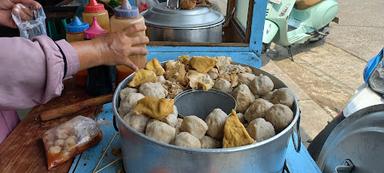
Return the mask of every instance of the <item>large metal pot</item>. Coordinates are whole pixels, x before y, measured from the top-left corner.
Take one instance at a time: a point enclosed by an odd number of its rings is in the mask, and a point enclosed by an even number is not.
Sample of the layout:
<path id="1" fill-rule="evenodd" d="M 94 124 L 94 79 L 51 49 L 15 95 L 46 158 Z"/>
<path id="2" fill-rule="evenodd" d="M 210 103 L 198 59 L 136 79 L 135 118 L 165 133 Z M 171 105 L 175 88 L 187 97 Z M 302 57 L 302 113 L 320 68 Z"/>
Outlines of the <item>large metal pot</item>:
<path id="1" fill-rule="evenodd" d="M 222 28 L 224 21 L 224 16 L 220 13 L 210 8 L 204 7 L 198 7 L 191 10 L 182 10 L 177 8 L 177 4 L 175 7 L 171 7 L 169 3 L 168 4 L 164 2 L 150 9 L 143 15 L 146 21 L 146 25 L 148 26 L 147 33 L 148 36 L 151 41 L 165 41 L 188 42 L 221 42 L 223 33 Z"/>
<path id="2" fill-rule="evenodd" d="M 124 123 L 123 119 L 117 110 L 120 103 L 119 92 L 128 85 L 127 84 L 132 78 L 134 73 L 120 83 L 114 94 L 113 101 L 113 109 L 116 123 L 120 133 L 123 160 L 125 171 L 129 173 L 134 172 L 148 173 L 155 172 L 178 173 L 187 173 L 191 172 L 198 173 L 231 173 L 238 172 L 245 173 L 250 172 L 273 173 L 281 173 L 283 169 L 286 156 L 286 150 L 290 138 L 295 139 L 293 131 L 298 130 L 299 122 L 299 111 L 296 99 L 292 108 L 294 112 L 294 118 L 287 128 L 276 135 L 264 141 L 245 146 L 232 148 L 210 149 L 191 149 L 158 142 L 133 129 Z M 271 75 L 261 70 L 253 68 L 255 74 L 263 74 L 269 76 L 273 81 L 276 88 L 287 87 L 283 82 Z M 300 140 L 293 140 L 297 150 L 300 150 Z"/>

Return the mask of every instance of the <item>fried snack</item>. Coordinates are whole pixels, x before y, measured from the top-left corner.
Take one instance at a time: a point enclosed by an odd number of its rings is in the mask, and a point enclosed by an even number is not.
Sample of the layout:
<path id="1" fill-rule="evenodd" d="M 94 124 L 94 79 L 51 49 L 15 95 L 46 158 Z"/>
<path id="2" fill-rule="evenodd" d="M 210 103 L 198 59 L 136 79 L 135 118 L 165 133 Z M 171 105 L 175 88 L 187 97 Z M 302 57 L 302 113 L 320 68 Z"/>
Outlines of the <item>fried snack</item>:
<path id="1" fill-rule="evenodd" d="M 93 119 L 86 117 L 78 116 L 64 123 L 45 132 L 42 138 L 43 138 L 44 146 L 46 153 L 48 168 L 50 170 L 60 164 L 65 162 L 78 154 L 79 154 L 86 150 L 90 147 L 98 143 L 102 138 L 102 132 L 98 127 Z"/>
<path id="2" fill-rule="evenodd" d="M 163 84 L 162 84 L 164 88 L 168 91 L 168 96 L 169 98 L 173 98 L 178 94 L 183 91 L 183 86 L 181 86 L 178 82 L 174 82 L 166 80 Z"/>
<path id="3" fill-rule="evenodd" d="M 196 7 L 197 1 L 198 0 L 181 0 L 180 3 L 180 8 L 186 10 L 190 10 Z"/>
<path id="4" fill-rule="evenodd" d="M 186 55 L 182 55 L 178 57 L 178 60 L 184 64 L 187 65 L 189 65 L 190 57 Z"/>
<path id="5" fill-rule="evenodd" d="M 128 86 L 131 87 L 135 87 L 139 86 L 144 83 L 149 82 L 156 82 L 157 80 L 157 78 L 155 72 L 149 70 L 141 69 L 136 72 L 133 78 L 129 83 Z"/>
<path id="6" fill-rule="evenodd" d="M 190 64 L 192 68 L 201 73 L 207 74 L 212 68 L 214 68 L 217 62 L 217 60 L 213 58 L 206 57 L 202 57 L 194 56 L 196 57 L 192 57 L 191 61 L 190 59 Z"/>
<path id="7" fill-rule="evenodd" d="M 166 71 L 164 75 L 167 80 L 172 81 L 178 82 L 182 85 L 184 86 L 187 84 L 187 80 L 186 75 L 185 65 L 179 61 L 168 61 L 165 65 L 165 69 Z"/>
<path id="8" fill-rule="evenodd" d="M 189 86 L 193 89 L 199 89 L 208 90 L 212 88 L 214 84 L 213 80 L 210 78 L 208 74 L 206 74 L 200 73 L 194 70 L 190 70 L 187 75 L 187 77 L 189 81 Z"/>
<path id="9" fill-rule="evenodd" d="M 149 96 L 145 96 L 144 98 L 138 101 L 133 110 L 136 114 L 146 115 L 146 116 L 159 120 L 161 120 L 170 114 L 173 113 L 174 109 L 174 100 L 172 99 L 167 99 L 163 98 L 159 99 L 154 97 Z"/>
<path id="10" fill-rule="evenodd" d="M 154 58 L 146 64 L 145 69 L 155 72 L 156 75 L 159 76 L 163 75 L 165 72 L 164 68 L 161 65 L 159 61 L 155 58 Z"/>
<path id="11" fill-rule="evenodd" d="M 238 118 L 235 111 L 233 109 L 232 112 L 228 118 L 227 119 L 224 126 L 224 130 L 223 147 L 226 148 L 242 146 L 254 143 L 254 139 L 252 139 L 243 125 Z"/>

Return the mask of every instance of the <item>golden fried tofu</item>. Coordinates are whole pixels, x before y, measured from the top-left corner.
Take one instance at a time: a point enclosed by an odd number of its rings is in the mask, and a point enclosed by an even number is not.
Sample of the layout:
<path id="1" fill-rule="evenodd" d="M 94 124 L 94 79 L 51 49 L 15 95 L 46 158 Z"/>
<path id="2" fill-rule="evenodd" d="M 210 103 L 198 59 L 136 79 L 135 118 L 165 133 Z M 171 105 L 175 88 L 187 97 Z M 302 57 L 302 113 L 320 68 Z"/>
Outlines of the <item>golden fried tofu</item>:
<path id="1" fill-rule="evenodd" d="M 217 60 L 214 58 L 195 56 L 196 57 L 192 57 L 191 61 L 190 59 L 190 64 L 192 67 L 192 68 L 201 73 L 208 73 L 212 68 L 216 66 Z"/>
<path id="2" fill-rule="evenodd" d="M 159 120 L 161 120 L 172 113 L 173 113 L 174 109 L 174 100 L 172 99 L 167 99 L 163 98 L 159 99 L 154 97 L 149 96 L 145 96 L 145 97 L 138 101 L 136 105 L 134 107 L 133 111 L 138 114 L 145 115 L 152 118 Z"/>
<path id="3" fill-rule="evenodd" d="M 227 119 L 224 126 L 224 131 L 223 146 L 224 148 L 237 147 L 246 145 L 254 143 L 254 139 L 252 139 L 243 125 L 240 121 L 234 110 L 232 110 L 232 112 L 228 118 Z"/>
<path id="4" fill-rule="evenodd" d="M 155 72 L 149 70 L 141 69 L 136 72 L 133 78 L 129 83 L 128 86 L 131 87 L 137 87 L 144 83 L 149 82 L 156 82 L 157 78 Z"/>
<path id="5" fill-rule="evenodd" d="M 188 81 L 189 79 L 189 86 L 193 89 L 199 89 L 208 90 L 212 88 L 214 84 L 214 81 L 210 78 L 211 77 L 207 74 L 200 73 L 194 70 L 190 70 L 187 75 Z"/>
<path id="6" fill-rule="evenodd" d="M 159 76 L 163 75 L 165 72 L 164 68 L 161 65 L 159 61 L 155 58 L 154 58 L 146 64 L 145 69 L 155 72 L 156 75 Z"/>

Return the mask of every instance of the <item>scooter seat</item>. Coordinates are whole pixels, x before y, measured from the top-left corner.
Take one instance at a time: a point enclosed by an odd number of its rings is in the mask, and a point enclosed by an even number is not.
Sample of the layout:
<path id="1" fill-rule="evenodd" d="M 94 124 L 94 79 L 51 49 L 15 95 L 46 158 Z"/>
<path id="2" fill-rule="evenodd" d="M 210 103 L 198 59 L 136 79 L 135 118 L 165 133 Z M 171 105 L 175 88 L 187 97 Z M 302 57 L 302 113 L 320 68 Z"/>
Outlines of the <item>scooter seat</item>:
<path id="1" fill-rule="evenodd" d="M 323 0 L 296 0 L 295 7 L 296 9 L 300 10 L 304 10 L 313 6 L 322 1 Z"/>

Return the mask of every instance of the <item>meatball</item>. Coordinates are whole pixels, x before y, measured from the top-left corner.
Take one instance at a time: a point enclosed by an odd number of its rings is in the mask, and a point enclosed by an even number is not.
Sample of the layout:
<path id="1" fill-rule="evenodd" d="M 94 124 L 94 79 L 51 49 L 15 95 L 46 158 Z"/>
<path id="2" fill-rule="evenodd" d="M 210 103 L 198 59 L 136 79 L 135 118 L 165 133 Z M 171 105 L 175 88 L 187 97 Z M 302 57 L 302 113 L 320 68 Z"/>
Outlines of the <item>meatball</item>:
<path id="1" fill-rule="evenodd" d="M 120 98 L 121 100 L 125 100 L 125 99 L 129 93 L 136 93 L 139 91 L 135 88 L 125 87 L 127 88 L 122 89 L 120 93 Z"/>
<path id="2" fill-rule="evenodd" d="M 271 122 L 274 127 L 278 132 L 282 130 L 289 125 L 293 118 L 293 113 L 291 109 L 288 106 L 280 104 L 274 104 L 267 112 L 266 110 L 266 114 L 265 119 L 270 122 Z"/>
<path id="3" fill-rule="evenodd" d="M 150 82 L 142 84 L 139 88 L 140 93 L 141 93 L 145 96 L 150 96 L 161 99 L 161 98 L 165 98 L 167 96 L 168 92 L 161 84 L 162 83 L 155 83 Z"/>
<path id="4" fill-rule="evenodd" d="M 213 138 L 208 136 L 204 136 L 201 140 L 200 138 L 201 148 L 217 148 L 221 147 L 221 145 L 220 141 L 217 140 Z"/>
<path id="5" fill-rule="evenodd" d="M 269 138 L 275 135 L 275 131 L 273 125 L 269 122 L 262 118 L 257 118 L 253 120 L 252 120 L 247 127 L 247 130 L 250 136 L 258 142 L 260 142 Z"/>
<path id="6" fill-rule="evenodd" d="M 285 105 L 289 107 L 292 107 L 294 101 L 294 97 L 291 91 L 287 88 L 281 88 L 279 89 L 278 89 L 273 93 L 271 101 L 275 104 L 281 104 Z"/>
<path id="7" fill-rule="evenodd" d="M 250 88 L 253 93 L 253 94 L 262 96 L 273 90 L 274 86 L 274 84 L 272 80 L 267 76 L 263 75 L 261 75 L 252 80 L 250 84 Z"/>
<path id="8" fill-rule="evenodd" d="M 238 77 L 239 83 L 248 85 L 249 86 L 252 81 L 256 78 L 256 75 L 251 73 L 241 73 L 237 75 L 239 76 Z"/>
<path id="9" fill-rule="evenodd" d="M 247 110 L 246 110 L 244 115 L 246 120 L 249 122 L 257 118 L 261 118 L 265 116 L 265 112 L 274 105 L 268 101 L 261 98 L 258 98 L 249 106 Z"/>
<path id="10" fill-rule="evenodd" d="M 223 136 L 223 132 L 225 123 L 228 116 L 227 115 L 227 114 L 220 109 L 218 108 L 216 108 L 207 116 L 205 120 L 208 126 L 208 129 L 207 134 L 212 137 L 217 139 L 221 139 Z"/>
<path id="11" fill-rule="evenodd" d="M 175 127 L 176 129 L 176 133 L 177 135 L 180 131 L 180 128 L 182 124 L 183 120 L 182 118 L 177 118 L 177 123 Z"/>
<path id="12" fill-rule="evenodd" d="M 217 79 L 214 84 L 213 88 L 214 88 L 223 92 L 224 92 L 228 93 L 232 91 L 231 83 L 228 81 L 224 79 Z"/>
<path id="13" fill-rule="evenodd" d="M 234 98 L 235 98 L 237 103 L 236 110 L 238 112 L 239 112 L 243 113 L 248 107 L 255 99 L 255 97 L 250 90 L 247 85 L 243 84 L 240 85 L 234 89 L 233 94 Z"/>
<path id="14" fill-rule="evenodd" d="M 165 77 L 162 75 L 161 76 L 157 76 L 157 82 L 162 83 L 160 84 L 164 84 L 166 81 Z"/>
<path id="15" fill-rule="evenodd" d="M 144 96 L 144 95 L 140 93 L 128 93 L 124 100 L 121 100 L 119 110 L 119 114 L 121 115 L 125 115 L 127 113 L 136 105 L 137 101 L 145 97 Z"/>
<path id="16" fill-rule="evenodd" d="M 272 100 L 273 94 L 276 90 L 276 89 L 272 91 L 271 91 L 261 97 L 264 99 L 270 101 Z"/>
<path id="17" fill-rule="evenodd" d="M 174 140 L 176 129 L 171 126 L 165 123 L 160 121 L 154 120 L 147 124 L 146 131 L 146 135 L 160 142 L 165 143 L 169 143 L 173 140 Z"/>
<path id="18" fill-rule="evenodd" d="M 62 148 L 59 146 L 51 146 L 50 148 L 49 146 L 48 152 L 51 154 L 57 154 L 61 152 Z"/>
<path id="19" fill-rule="evenodd" d="M 210 77 L 210 78 L 214 80 L 218 78 L 219 77 L 219 73 L 217 68 L 212 68 L 208 73 L 208 74 Z"/>
<path id="20" fill-rule="evenodd" d="M 243 113 L 236 113 L 239 119 L 242 124 L 246 124 L 247 120 L 246 121 L 245 117 Z"/>
<path id="21" fill-rule="evenodd" d="M 177 127 L 176 126 L 178 122 L 178 111 L 176 106 L 174 105 L 173 113 L 169 114 L 168 116 L 161 120 L 164 122 L 173 127 Z"/>
<path id="22" fill-rule="evenodd" d="M 199 139 L 200 139 L 204 136 L 208 129 L 208 127 L 206 123 L 203 120 L 196 116 L 192 115 L 190 116 L 185 116 L 181 125 L 180 130 L 180 131 L 184 132 L 188 132 Z"/>
<path id="23" fill-rule="evenodd" d="M 131 127 L 137 131 L 143 133 L 146 127 L 147 123 L 149 119 L 147 116 L 136 114 L 132 112 L 131 112 L 127 114 L 123 117 L 124 122 L 128 124 Z"/>
<path id="24" fill-rule="evenodd" d="M 199 140 L 199 139 L 187 132 L 180 132 L 175 138 L 175 142 L 173 143 L 177 146 L 180 146 L 190 148 L 201 148 L 201 144 Z"/>

